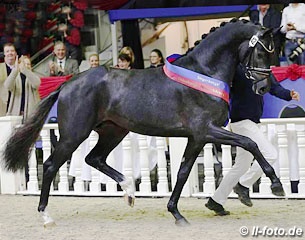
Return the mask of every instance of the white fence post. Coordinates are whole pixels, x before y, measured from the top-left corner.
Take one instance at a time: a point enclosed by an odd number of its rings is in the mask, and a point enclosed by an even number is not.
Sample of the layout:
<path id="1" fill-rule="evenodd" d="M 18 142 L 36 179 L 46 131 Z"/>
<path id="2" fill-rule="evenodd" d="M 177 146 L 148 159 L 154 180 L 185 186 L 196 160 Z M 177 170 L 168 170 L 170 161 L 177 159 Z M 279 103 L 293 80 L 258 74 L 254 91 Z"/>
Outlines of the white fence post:
<path id="1" fill-rule="evenodd" d="M 232 161 L 231 146 L 229 145 L 221 145 L 222 151 L 222 170 L 223 178 L 232 167 Z"/>
<path id="2" fill-rule="evenodd" d="M 151 191 L 151 186 L 150 173 L 149 166 L 148 151 L 147 136 L 143 135 L 137 134 L 138 146 L 139 144 L 140 157 L 139 161 L 140 161 L 141 182 L 139 186 L 140 192 L 143 193 L 150 193 Z"/>
<path id="3" fill-rule="evenodd" d="M 212 149 L 213 147 L 211 143 L 209 143 L 204 146 L 204 179 L 203 190 L 205 194 L 213 194 L 215 191 L 215 186 L 214 167 L 213 154 Z"/>
<path id="4" fill-rule="evenodd" d="M 261 179 L 261 181 L 259 185 L 259 192 L 262 194 L 267 194 L 265 195 L 271 194 L 271 190 L 270 187 L 271 181 L 270 183 L 269 177 L 268 179 L 264 173 L 263 172 Z M 269 126 L 270 128 L 269 124 L 265 124 L 265 125 L 260 126 L 261 129 L 264 134 L 266 135 L 268 134 Z M 271 136 L 269 137 L 268 135 L 269 140 L 272 141 Z"/>
<path id="5" fill-rule="evenodd" d="M 165 144 L 165 138 L 161 137 L 156 137 L 157 152 L 158 162 L 157 160 L 158 168 L 158 180 L 157 189 L 158 193 L 168 193 L 168 186 L 167 167 L 167 163 L 165 153 L 165 148 L 164 150 Z"/>
<path id="6" fill-rule="evenodd" d="M 181 161 L 183 161 L 183 156 L 187 143 L 187 139 L 185 138 L 171 137 L 169 138 L 170 148 L 170 153 L 171 173 L 171 177 L 172 187 L 174 187 L 176 183 L 177 179 L 177 174 L 180 167 Z M 185 197 L 189 197 L 191 195 L 192 191 L 190 181 L 191 176 L 192 178 L 192 171 L 189 178 L 186 182 L 181 194 L 181 196 Z"/>
<path id="7" fill-rule="evenodd" d="M 35 153 L 35 148 L 34 146 L 31 150 L 31 155 L 29 161 L 29 180 L 27 184 L 27 191 L 30 192 L 37 193 L 39 189 L 38 183 L 37 168 L 37 161 Z"/>
<path id="8" fill-rule="evenodd" d="M 130 180 L 133 185 L 133 186 L 135 190 L 135 184 L 133 176 L 133 165 L 131 140 L 130 133 L 126 135 L 122 142 L 123 156 L 123 172 L 126 178 L 126 180 Z"/>
<path id="9" fill-rule="evenodd" d="M 305 195 L 305 160 L 304 162 L 305 154 L 305 125 L 303 124 L 296 126 L 297 136 L 297 142 L 299 151 L 298 152 L 299 171 L 299 175 L 300 177 L 298 187 L 298 193 L 304 195 Z"/>
<path id="10" fill-rule="evenodd" d="M 51 153 L 51 149 L 50 132 L 51 127 L 44 127 L 41 132 L 42 147 L 43 151 L 43 163 L 50 157 Z M 50 188 L 50 192 L 54 191 L 54 182 L 52 182 Z M 52 124 L 47 124 L 45 125 L 49 126 Z"/>
<path id="11" fill-rule="evenodd" d="M 278 141 L 279 153 L 280 177 L 284 190 L 286 194 L 291 194 L 291 189 L 290 185 L 289 172 L 288 152 L 288 145 L 286 128 L 286 124 L 281 124 L 277 126 Z"/>
<path id="12" fill-rule="evenodd" d="M 82 165 L 83 157 L 81 149 L 81 144 L 74 152 L 72 155 L 71 162 L 74 161 L 75 167 L 75 181 L 73 185 L 74 187 L 74 191 L 78 193 L 82 193 L 86 190 L 85 189 L 84 183 L 81 177 L 82 169 Z"/>

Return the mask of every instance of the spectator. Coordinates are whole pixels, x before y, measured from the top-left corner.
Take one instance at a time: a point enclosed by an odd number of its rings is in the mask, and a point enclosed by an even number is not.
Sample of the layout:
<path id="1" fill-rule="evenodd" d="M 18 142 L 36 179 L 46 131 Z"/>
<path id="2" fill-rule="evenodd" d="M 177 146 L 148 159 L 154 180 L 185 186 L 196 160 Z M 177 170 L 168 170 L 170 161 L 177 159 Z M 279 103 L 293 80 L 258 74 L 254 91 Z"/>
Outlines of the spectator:
<path id="1" fill-rule="evenodd" d="M 7 112 L 7 104 L 9 95 L 7 90 L 4 86 L 4 83 L 7 78 L 7 77 L 11 72 L 14 67 L 17 54 L 15 47 L 12 43 L 7 43 L 3 45 L 4 57 L 4 63 L 0 63 L 0 116 L 5 116 Z"/>
<path id="2" fill-rule="evenodd" d="M 164 64 L 164 59 L 162 53 L 159 49 L 153 49 L 150 54 L 150 64 L 149 68 L 155 68 L 161 66 L 165 65 Z"/>
<path id="3" fill-rule="evenodd" d="M 62 38 L 61 38 L 64 42 L 66 46 L 67 52 L 67 56 L 77 60 L 79 65 L 81 63 L 82 59 L 81 36 L 81 32 L 80 34 L 81 29 L 84 25 L 84 15 L 82 7 L 87 7 L 85 6 L 80 6 L 72 1 L 72 2 L 67 4 L 63 3 L 61 7 L 61 13 L 58 17 L 60 18 L 62 23 L 59 26 L 57 31 L 62 32 Z"/>
<path id="4" fill-rule="evenodd" d="M 301 44 L 305 42 L 305 3 L 291 3 L 283 9 L 281 25 L 282 26 L 281 30 L 286 36 L 285 48 L 284 50 L 287 61 L 289 65 L 293 63 L 300 64 L 305 64 L 305 55 L 304 51 L 297 57 L 292 61 L 289 57 L 293 50 Z"/>
<path id="5" fill-rule="evenodd" d="M 99 55 L 96 53 L 94 53 L 89 56 L 89 60 L 90 68 L 98 67 L 99 65 Z"/>
<path id="6" fill-rule="evenodd" d="M 26 56 L 21 56 L 19 60 L 17 55 L 14 66 L 8 76 L 4 83 L 4 87 L 9 91 L 8 106 L 7 115 L 23 116 L 24 119 L 28 118 L 36 107 L 40 100 L 39 95 L 38 89 L 40 85 L 40 78 L 36 74 L 32 72 L 32 68 L 30 58 Z"/>
<path id="7" fill-rule="evenodd" d="M 231 120 L 230 128 L 233 132 L 250 138 L 254 140 L 264 157 L 272 164 L 277 158 L 277 152 L 275 148 L 258 126 L 263 110 L 263 96 L 255 94 L 252 90 L 252 82 L 247 79 L 241 67 L 238 68 L 234 78 L 232 89 L 230 114 Z M 234 192 L 238 194 L 240 201 L 244 204 L 250 207 L 253 205 L 249 196 L 249 189 L 261 176 L 263 172 L 257 161 L 253 161 L 253 155 L 249 152 L 237 146 L 237 152 L 235 160 L 235 163 L 232 168 L 224 177 L 213 196 L 210 198 L 205 206 L 209 209 L 214 211 L 216 214 L 221 216 L 231 214 L 223 208 L 223 205 L 227 199 L 234 186 Z M 270 92 L 273 95 L 285 100 L 299 100 L 299 95 L 297 92 L 288 90 L 282 87 L 273 77 Z"/>
<path id="8" fill-rule="evenodd" d="M 272 28 L 274 29 L 280 27 L 281 23 L 281 12 L 274 8 L 270 7 L 270 4 L 259 4 L 258 6 L 258 10 L 256 10 L 250 11 L 250 20 L 254 23 L 259 23 L 263 26 L 268 28 Z M 274 63 L 272 65 L 280 66 L 279 65 L 279 59 L 284 39 L 284 37 L 282 34 L 278 34 L 274 37 L 275 49 L 275 53 L 277 57 L 274 59 Z"/>
<path id="9" fill-rule="evenodd" d="M 67 58 L 66 57 L 66 48 L 63 42 L 59 41 L 55 43 L 54 48 L 54 55 L 52 61 L 50 61 L 46 70 L 46 75 L 49 76 L 64 76 L 72 74 L 75 74 L 79 72 L 78 65 L 77 61 L 75 59 Z"/>
<path id="10" fill-rule="evenodd" d="M 130 59 L 129 55 L 122 53 L 120 55 L 119 53 L 118 59 L 118 63 L 117 68 L 124 69 L 131 69 L 131 57 Z"/>
<path id="11" fill-rule="evenodd" d="M 78 61 L 78 64 L 80 64 L 82 60 L 82 53 L 80 43 L 81 45 L 81 37 L 80 30 L 77 28 L 67 24 L 61 23 L 60 25 L 59 23 L 58 31 L 63 33 L 64 40 L 67 52 L 66 50 L 66 53 L 67 57 L 74 59 Z"/>
<path id="12" fill-rule="evenodd" d="M 60 41 L 59 41 L 55 43 L 53 52 L 54 54 L 52 61 L 49 62 L 45 73 L 47 77 L 48 76 L 64 76 L 76 74 L 79 72 L 79 68 L 77 60 L 71 58 L 67 58 L 66 55 L 66 47 L 64 43 Z M 55 109 L 49 113 L 48 119 L 52 119 L 51 121 L 52 123 L 57 122 L 57 105 L 58 101 L 56 101 L 56 102 L 51 109 Z M 50 130 L 50 137 L 53 150 L 55 146 L 57 141 L 57 136 L 55 136 L 55 133 L 53 129 Z M 51 114 L 53 111 L 56 112 L 55 116 Z"/>
<path id="13" fill-rule="evenodd" d="M 134 53 L 131 47 L 127 46 L 126 46 L 124 47 L 123 47 L 119 53 L 119 54 L 124 53 L 122 54 L 126 54 L 130 57 L 131 61 L 131 64 L 130 65 L 132 69 L 134 64 L 135 58 Z"/>

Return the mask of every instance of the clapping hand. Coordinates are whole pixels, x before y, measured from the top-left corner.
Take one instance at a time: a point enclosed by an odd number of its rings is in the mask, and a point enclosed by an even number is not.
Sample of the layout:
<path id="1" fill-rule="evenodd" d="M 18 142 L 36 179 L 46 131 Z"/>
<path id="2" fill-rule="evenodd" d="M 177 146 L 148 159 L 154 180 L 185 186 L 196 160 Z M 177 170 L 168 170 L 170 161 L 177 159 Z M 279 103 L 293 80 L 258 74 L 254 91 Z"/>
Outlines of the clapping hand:
<path id="1" fill-rule="evenodd" d="M 17 55 L 16 61 L 19 65 L 19 69 L 18 70 L 22 73 L 24 73 L 24 71 L 26 67 L 24 62 L 24 58 L 22 55 L 19 59 L 19 60 L 18 62 L 18 57 Z"/>
<path id="2" fill-rule="evenodd" d="M 15 60 L 14 67 L 16 69 L 19 71 L 19 62 L 18 55 L 17 55 Z"/>

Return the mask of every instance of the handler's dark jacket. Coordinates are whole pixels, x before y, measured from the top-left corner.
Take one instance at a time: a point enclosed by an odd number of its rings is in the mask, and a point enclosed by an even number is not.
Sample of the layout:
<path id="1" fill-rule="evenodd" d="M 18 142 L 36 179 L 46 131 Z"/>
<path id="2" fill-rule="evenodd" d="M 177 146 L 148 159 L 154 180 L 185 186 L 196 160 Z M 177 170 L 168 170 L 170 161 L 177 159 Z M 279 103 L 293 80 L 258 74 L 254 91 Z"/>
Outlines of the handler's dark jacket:
<path id="1" fill-rule="evenodd" d="M 255 94 L 252 89 L 252 81 L 246 78 L 245 74 L 239 66 L 234 76 L 233 85 L 230 94 L 230 117 L 232 123 L 248 119 L 258 124 L 263 113 L 263 109 L 264 101 L 263 96 Z M 271 88 L 269 93 L 277 97 L 288 101 L 292 99 L 290 94 L 290 90 L 283 88 L 276 80 L 272 74 L 271 79 Z"/>

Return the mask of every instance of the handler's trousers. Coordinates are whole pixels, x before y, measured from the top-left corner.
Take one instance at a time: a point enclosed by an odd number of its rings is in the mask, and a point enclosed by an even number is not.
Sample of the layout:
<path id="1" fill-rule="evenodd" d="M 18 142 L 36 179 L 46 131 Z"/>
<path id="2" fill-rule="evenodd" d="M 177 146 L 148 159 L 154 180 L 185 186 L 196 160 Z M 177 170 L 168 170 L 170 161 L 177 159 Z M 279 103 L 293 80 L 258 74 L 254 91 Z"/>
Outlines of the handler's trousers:
<path id="1" fill-rule="evenodd" d="M 253 161 L 254 157 L 251 153 L 243 149 L 244 148 L 237 147 L 236 154 L 235 163 L 232 168 L 224 177 L 212 198 L 213 200 L 222 205 L 225 203 L 234 186 L 239 182 L 242 185 L 249 188 L 260 178 L 263 172 L 257 161 Z M 277 150 L 267 138 L 260 129 L 258 125 L 250 120 L 243 120 L 238 122 L 232 123 L 230 125 L 232 132 L 249 137 L 251 139 L 258 145 L 259 149 L 268 162 L 272 165 L 277 158 Z M 253 162 L 252 167 L 251 165 L 252 161 Z"/>

